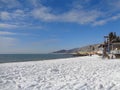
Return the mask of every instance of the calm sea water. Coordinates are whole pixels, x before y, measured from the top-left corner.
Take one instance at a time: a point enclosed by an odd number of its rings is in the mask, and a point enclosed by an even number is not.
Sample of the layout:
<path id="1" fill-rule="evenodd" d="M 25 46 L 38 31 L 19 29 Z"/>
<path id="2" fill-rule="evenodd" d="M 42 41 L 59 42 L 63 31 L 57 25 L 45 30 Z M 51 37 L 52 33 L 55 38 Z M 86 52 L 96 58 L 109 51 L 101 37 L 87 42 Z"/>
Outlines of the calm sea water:
<path id="1" fill-rule="evenodd" d="M 66 58 L 72 57 L 72 55 L 64 54 L 0 54 L 0 63 L 4 63 L 13 62 L 18 62 L 31 61 L 35 61 L 48 60 L 53 59 Z"/>

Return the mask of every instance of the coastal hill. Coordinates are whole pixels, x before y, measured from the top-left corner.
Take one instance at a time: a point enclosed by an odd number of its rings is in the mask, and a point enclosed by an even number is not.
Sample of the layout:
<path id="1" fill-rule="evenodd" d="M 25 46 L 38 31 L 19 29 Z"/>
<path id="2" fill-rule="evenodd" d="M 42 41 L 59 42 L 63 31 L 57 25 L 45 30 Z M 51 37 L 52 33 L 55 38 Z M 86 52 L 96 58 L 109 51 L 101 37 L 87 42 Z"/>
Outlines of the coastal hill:
<path id="1" fill-rule="evenodd" d="M 73 54 L 79 52 L 90 52 L 94 50 L 95 51 L 99 50 L 98 49 L 98 46 L 101 44 L 92 44 L 94 45 L 90 45 L 78 48 L 74 48 L 69 50 L 64 50 L 66 49 L 56 51 L 52 53 L 60 53 L 69 54 Z"/>

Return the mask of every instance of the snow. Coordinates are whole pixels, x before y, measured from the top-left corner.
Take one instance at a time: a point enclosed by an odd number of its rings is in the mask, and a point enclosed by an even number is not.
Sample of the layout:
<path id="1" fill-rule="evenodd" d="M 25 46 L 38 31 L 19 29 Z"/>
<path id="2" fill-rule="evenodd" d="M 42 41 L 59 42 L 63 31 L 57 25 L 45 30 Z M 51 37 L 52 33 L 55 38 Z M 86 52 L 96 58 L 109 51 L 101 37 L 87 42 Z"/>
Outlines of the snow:
<path id="1" fill-rule="evenodd" d="M 40 61 L 22 62 L 12 63 L 8 63 L 0 64 L 0 90 L 120 90 L 120 60 L 118 59 L 113 59 L 109 60 L 105 59 L 101 59 L 101 57 L 97 56 L 93 56 L 91 57 L 87 56 L 85 57 L 80 57 L 65 59 L 52 60 Z"/>

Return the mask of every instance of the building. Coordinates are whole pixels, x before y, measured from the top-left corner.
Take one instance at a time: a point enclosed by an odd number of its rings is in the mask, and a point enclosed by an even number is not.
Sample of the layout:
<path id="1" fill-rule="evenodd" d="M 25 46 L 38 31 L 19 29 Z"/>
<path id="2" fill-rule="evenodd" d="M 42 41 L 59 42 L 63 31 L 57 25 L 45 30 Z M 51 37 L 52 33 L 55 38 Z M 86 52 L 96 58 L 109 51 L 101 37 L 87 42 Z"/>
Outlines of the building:
<path id="1" fill-rule="evenodd" d="M 112 48 L 110 53 L 116 57 L 116 58 L 120 58 L 120 42 L 115 42 L 117 43 L 112 43 Z"/>
<path id="2" fill-rule="evenodd" d="M 110 32 L 108 36 L 104 36 L 105 39 L 104 44 L 101 44 L 100 48 L 103 48 L 102 53 L 103 59 L 104 57 L 113 58 L 120 58 L 120 37 L 116 35 L 115 31 L 114 34 L 112 31 L 111 34 Z"/>

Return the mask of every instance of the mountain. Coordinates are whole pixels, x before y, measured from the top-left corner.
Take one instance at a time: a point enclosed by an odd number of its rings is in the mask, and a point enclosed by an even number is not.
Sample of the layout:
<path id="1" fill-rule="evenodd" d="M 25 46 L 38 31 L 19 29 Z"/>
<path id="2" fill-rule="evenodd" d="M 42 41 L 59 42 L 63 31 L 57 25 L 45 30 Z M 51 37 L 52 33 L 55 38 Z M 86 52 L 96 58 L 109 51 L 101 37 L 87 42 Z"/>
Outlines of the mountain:
<path id="1" fill-rule="evenodd" d="M 74 48 L 69 50 L 64 50 L 66 49 L 56 51 L 52 53 L 60 53 L 71 54 L 79 52 L 86 52 L 97 51 L 98 50 L 98 46 L 101 44 L 92 44 L 94 45 L 90 45 L 78 48 Z"/>
<path id="2" fill-rule="evenodd" d="M 54 53 L 67 53 L 67 50 L 63 50 L 65 49 L 53 52 Z"/>

